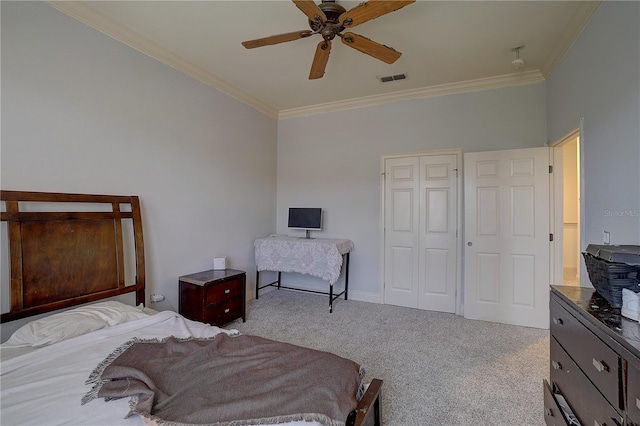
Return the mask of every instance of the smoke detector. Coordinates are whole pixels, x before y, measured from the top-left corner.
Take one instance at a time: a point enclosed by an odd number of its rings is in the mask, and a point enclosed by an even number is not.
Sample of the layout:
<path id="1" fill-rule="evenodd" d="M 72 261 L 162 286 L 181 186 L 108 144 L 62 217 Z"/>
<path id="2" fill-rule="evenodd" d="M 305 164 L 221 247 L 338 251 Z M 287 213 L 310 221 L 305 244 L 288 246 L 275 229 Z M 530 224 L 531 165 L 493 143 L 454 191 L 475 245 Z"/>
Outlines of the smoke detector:
<path id="1" fill-rule="evenodd" d="M 524 60 L 520 58 L 520 50 L 525 48 L 524 44 L 521 46 L 515 47 L 510 50 L 514 51 L 516 53 L 516 57 L 511 63 L 511 67 L 516 70 L 518 70 L 524 67 L 525 63 L 525 61 Z"/>

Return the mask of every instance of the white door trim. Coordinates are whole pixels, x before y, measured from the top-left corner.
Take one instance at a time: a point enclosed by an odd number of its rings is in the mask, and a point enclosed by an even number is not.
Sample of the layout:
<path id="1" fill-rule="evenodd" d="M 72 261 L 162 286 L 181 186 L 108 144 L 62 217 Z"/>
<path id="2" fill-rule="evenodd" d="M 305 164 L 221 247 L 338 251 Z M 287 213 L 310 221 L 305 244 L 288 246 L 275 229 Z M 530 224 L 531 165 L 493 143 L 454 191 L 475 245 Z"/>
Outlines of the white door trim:
<path id="1" fill-rule="evenodd" d="M 384 288 L 385 278 L 385 165 L 385 161 L 388 159 L 410 157 L 444 155 L 456 155 L 457 179 L 457 200 L 456 225 L 458 230 L 456 247 L 458 254 L 456 262 L 456 315 L 464 315 L 463 305 L 464 297 L 462 284 L 463 246 L 463 188 L 462 184 L 463 180 L 463 153 L 462 149 L 447 149 L 413 153 L 382 155 L 380 162 L 380 197 L 379 246 L 379 285 L 380 303 L 385 304 Z"/>
<path id="2" fill-rule="evenodd" d="M 563 209 L 563 166 L 562 155 L 558 155 L 561 146 L 579 136 L 579 197 L 579 237 L 582 244 L 584 240 L 584 169 L 583 165 L 584 153 L 584 141 L 583 118 L 580 118 L 579 127 L 572 130 L 560 139 L 548 144 L 551 149 L 551 157 L 553 169 L 553 175 L 551 180 L 552 188 L 551 187 L 550 221 L 551 231 L 554 235 L 554 241 L 551 246 L 550 255 L 551 284 L 556 285 L 563 285 L 563 218 L 564 214 Z M 587 272 L 583 262 L 579 257 L 580 282 L 580 286 L 588 286 L 586 283 Z"/>

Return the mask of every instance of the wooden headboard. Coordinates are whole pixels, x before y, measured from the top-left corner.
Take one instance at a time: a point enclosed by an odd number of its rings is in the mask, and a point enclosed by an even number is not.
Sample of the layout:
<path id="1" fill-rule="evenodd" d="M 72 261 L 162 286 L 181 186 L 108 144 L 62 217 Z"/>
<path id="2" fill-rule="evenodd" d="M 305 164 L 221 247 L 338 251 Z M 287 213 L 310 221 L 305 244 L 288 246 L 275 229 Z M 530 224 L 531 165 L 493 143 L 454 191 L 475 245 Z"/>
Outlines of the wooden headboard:
<path id="1" fill-rule="evenodd" d="M 132 292 L 136 292 L 136 304 L 145 303 L 145 271 L 143 238 L 139 199 L 135 196 L 121 196 L 9 191 L 2 190 L 0 194 L 5 209 L 0 214 L 0 220 L 7 223 L 9 266 L 10 311 L 1 315 L 1 323 Z M 134 283 L 125 283 L 125 252 L 127 248 L 123 235 L 132 229 L 134 268 Z"/>

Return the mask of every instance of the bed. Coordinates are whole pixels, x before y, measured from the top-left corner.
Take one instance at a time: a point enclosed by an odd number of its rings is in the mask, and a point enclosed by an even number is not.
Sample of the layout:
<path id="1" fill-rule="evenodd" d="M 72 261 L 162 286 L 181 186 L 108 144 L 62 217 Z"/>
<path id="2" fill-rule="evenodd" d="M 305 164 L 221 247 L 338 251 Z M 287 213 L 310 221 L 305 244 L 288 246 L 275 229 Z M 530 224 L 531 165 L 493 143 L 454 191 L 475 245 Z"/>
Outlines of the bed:
<path id="1" fill-rule="evenodd" d="M 274 424 L 296 426 L 381 425 L 380 396 L 382 381 L 377 379 L 364 384 L 362 368 L 354 362 L 332 354 L 253 336 L 189 320 L 172 311 L 156 312 L 145 308 L 145 273 L 142 225 L 139 197 L 10 191 L 1 191 L 3 206 L 1 216 L 7 240 L 8 262 L 8 308 L 3 307 L 2 324 L 36 315 L 36 319 L 23 325 L 0 348 L 2 363 L 0 382 L 0 424 L 67 424 L 108 425 L 167 424 L 178 425 L 205 424 L 227 426 Z M 136 303 L 123 303 L 119 298 L 132 296 Z"/>

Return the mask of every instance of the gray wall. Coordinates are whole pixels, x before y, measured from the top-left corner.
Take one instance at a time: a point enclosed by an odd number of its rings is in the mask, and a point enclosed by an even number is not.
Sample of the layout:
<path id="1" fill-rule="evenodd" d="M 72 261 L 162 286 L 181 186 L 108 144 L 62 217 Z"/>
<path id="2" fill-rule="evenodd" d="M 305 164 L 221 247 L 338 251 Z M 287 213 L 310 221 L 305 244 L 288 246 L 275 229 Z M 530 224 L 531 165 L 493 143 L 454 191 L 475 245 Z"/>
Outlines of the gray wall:
<path id="1" fill-rule="evenodd" d="M 584 118 L 583 149 L 585 237 L 582 242 L 583 248 L 589 243 L 602 244 L 604 230 L 611 232 L 611 244 L 640 244 L 640 2 L 613 2 L 601 3 L 589 22 L 568 53 L 547 81 L 548 141 L 556 141 L 579 126 L 580 118 Z"/>
<path id="2" fill-rule="evenodd" d="M 287 208 L 299 206 L 322 207 L 325 211 L 324 231 L 312 233 L 318 237 L 348 238 L 355 242 L 355 251 L 351 254 L 350 293 L 355 300 L 381 301 L 379 263 L 381 204 L 381 157 L 385 155 L 460 148 L 467 152 L 543 146 L 546 141 L 545 82 L 530 85 L 400 102 L 353 110 L 282 120 L 278 123 L 278 183 L 277 228 L 280 234 L 299 235 L 301 231 L 287 230 Z M 323 282 L 298 274 L 282 277 L 288 282 L 303 286 L 323 288 Z"/>
<path id="3" fill-rule="evenodd" d="M 124 194 L 138 194 L 142 202 L 150 292 L 163 293 L 177 309 L 177 276 L 211 267 L 213 256 L 228 256 L 232 267 L 253 271 L 253 239 L 274 232 L 296 234 L 285 227 L 288 206 L 322 206 L 326 213 L 325 229 L 315 236 L 351 238 L 355 244 L 351 273 L 352 298 L 379 301 L 380 158 L 385 155 L 458 148 L 467 152 L 540 146 L 559 138 L 578 126 L 580 117 L 584 117 L 585 195 L 587 241 L 599 242 L 605 229 L 612 232 L 612 242 L 638 244 L 640 233 L 640 184 L 639 27 L 639 2 L 603 2 L 575 44 L 546 83 L 394 103 L 359 109 L 284 120 L 277 122 L 232 99 L 93 30 L 40 2 L 2 2 L 2 103 L 1 188 L 6 189 Z M 312 278 L 293 275 L 285 279 L 324 289 L 326 284 Z"/>
<path id="4" fill-rule="evenodd" d="M 147 264 L 148 293 L 162 293 L 177 310 L 177 276 L 213 268 L 213 257 L 226 256 L 232 268 L 254 271 L 253 240 L 275 231 L 277 121 L 88 27 L 40 2 L 2 2 L 1 6 L 2 72 L 1 189 L 109 194 L 138 195 L 141 201 Z M 253 283 L 254 274 L 248 273 L 248 282 Z M 159 308 L 170 308 L 168 302 Z"/>

